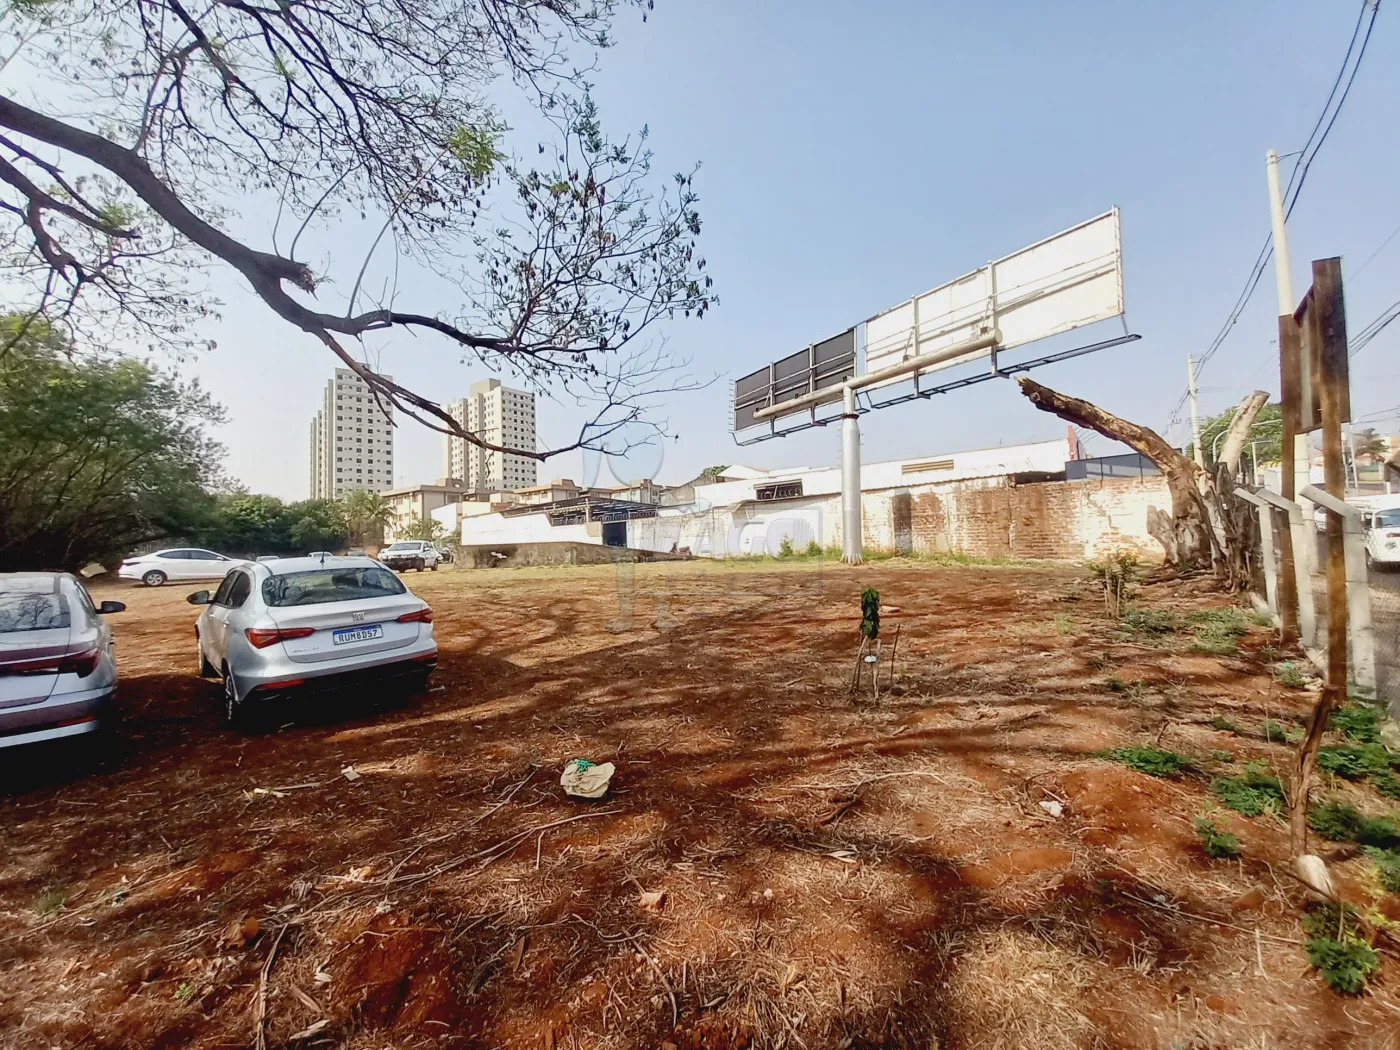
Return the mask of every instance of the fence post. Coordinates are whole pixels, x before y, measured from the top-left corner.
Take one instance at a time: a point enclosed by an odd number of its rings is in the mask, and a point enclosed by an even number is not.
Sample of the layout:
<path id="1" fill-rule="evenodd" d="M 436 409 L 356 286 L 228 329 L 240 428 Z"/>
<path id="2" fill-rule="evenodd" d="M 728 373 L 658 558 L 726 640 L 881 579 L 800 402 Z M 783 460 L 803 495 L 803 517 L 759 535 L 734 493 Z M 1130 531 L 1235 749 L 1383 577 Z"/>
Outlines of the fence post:
<path id="1" fill-rule="evenodd" d="M 1273 538 L 1272 507 L 1267 502 L 1245 489 L 1235 488 L 1236 495 L 1255 506 L 1260 532 L 1262 565 L 1265 581 L 1267 610 L 1276 617 L 1280 614 L 1277 589 L 1277 571 Z"/>
<path id="2" fill-rule="evenodd" d="M 1301 558 L 1294 558 L 1292 578 L 1285 574 L 1284 580 L 1294 579 L 1296 584 L 1297 615 L 1299 638 L 1305 650 L 1316 647 L 1316 617 L 1310 575 Z M 1312 529 L 1311 524 L 1304 522 L 1301 508 L 1298 503 L 1262 489 L 1253 494 L 1287 513 L 1289 524 L 1289 533 L 1292 545 L 1295 550 L 1312 539 L 1307 533 Z M 1281 596 L 1281 602 L 1286 600 L 1286 596 Z"/>
<path id="3" fill-rule="evenodd" d="M 1369 698 L 1376 696 L 1377 685 L 1374 631 L 1371 614 L 1371 600 L 1361 511 L 1310 484 L 1302 490 L 1302 495 L 1322 506 L 1333 516 L 1341 518 L 1344 546 L 1346 583 L 1346 598 L 1350 627 L 1351 655 L 1351 678 L 1358 690 Z"/>

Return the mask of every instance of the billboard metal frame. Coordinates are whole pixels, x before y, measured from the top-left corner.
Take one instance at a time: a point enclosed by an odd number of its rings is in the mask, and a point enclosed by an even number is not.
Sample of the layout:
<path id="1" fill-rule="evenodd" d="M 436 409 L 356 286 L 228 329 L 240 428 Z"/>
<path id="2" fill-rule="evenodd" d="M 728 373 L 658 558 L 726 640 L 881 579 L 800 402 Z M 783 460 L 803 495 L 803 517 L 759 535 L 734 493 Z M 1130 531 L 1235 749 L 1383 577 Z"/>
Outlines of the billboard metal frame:
<path id="1" fill-rule="evenodd" d="M 736 381 L 731 392 L 731 435 L 740 448 L 842 420 L 842 560 L 852 565 L 862 562 L 859 415 L 876 409 L 946 393 L 992 379 L 1009 376 L 1139 340 L 1127 329 L 1123 291 L 1120 219 L 1117 207 L 994 261 L 977 270 L 911 298 L 830 339 L 776 361 Z M 999 353 L 1115 317 L 1122 321 L 1124 335 L 1008 365 L 998 362 Z M 920 379 L 928 373 L 971 363 L 988 356 L 991 369 L 925 388 Z M 897 383 L 910 378 L 914 389 L 874 401 L 870 391 Z M 766 423 L 768 431 L 740 441 L 739 433 Z M 818 348 L 839 344 L 839 351 L 829 358 L 818 355 Z M 819 410 L 840 401 L 840 414 L 817 415 Z M 807 417 L 796 424 L 778 424 L 801 413 Z M 859 355 L 855 344 L 856 326 L 863 330 Z M 920 317 L 923 303 L 933 307 L 932 316 Z M 1002 269 L 1009 270 L 1007 286 L 1002 287 Z"/>

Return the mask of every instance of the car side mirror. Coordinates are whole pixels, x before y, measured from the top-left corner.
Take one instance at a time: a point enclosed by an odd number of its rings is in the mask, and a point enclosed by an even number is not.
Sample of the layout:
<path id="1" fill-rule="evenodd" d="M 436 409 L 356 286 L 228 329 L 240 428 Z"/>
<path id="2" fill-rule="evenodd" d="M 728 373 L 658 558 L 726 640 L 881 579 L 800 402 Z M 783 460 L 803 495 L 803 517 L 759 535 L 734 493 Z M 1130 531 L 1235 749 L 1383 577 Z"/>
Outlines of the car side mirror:
<path id="1" fill-rule="evenodd" d="M 100 603 L 97 610 L 99 614 L 111 614 L 123 612 L 127 609 L 125 603 L 118 601 L 108 600 Z"/>
<path id="2" fill-rule="evenodd" d="M 192 605 L 206 605 L 210 604 L 211 598 L 211 592 L 207 590 L 201 590 L 187 596 L 186 601 Z"/>

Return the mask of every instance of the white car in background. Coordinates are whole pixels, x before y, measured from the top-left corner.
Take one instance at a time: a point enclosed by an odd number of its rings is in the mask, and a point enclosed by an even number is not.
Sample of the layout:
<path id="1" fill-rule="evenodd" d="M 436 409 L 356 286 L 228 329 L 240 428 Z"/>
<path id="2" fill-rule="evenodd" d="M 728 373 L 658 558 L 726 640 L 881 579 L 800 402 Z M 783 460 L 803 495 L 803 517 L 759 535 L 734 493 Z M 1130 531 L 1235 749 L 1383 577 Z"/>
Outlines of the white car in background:
<path id="1" fill-rule="evenodd" d="M 1364 533 L 1368 565 L 1387 568 L 1400 567 L 1400 507 L 1367 510 L 1363 518 Z"/>
<path id="2" fill-rule="evenodd" d="M 160 586 L 169 580 L 221 580 L 240 560 L 200 548 L 171 548 L 125 559 L 117 573 L 119 579 L 138 580 L 148 586 Z"/>

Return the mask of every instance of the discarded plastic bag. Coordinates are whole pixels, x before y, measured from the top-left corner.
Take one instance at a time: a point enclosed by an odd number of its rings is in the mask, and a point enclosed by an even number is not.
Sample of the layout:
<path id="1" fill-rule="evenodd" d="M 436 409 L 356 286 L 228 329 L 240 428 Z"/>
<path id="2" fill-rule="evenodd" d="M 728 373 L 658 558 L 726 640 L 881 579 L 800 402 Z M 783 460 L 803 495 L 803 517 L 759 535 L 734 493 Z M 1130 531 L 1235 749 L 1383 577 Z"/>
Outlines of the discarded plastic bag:
<path id="1" fill-rule="evenodd" d="M 611 777 L 615 771 L 614 763 L 595 764 L 589 760 L 576 758 L 569 761 L 565 766 L 560 778 L 560 784 L 568 795 L 592 799 L 600 798 L 607 792 Z"/>

